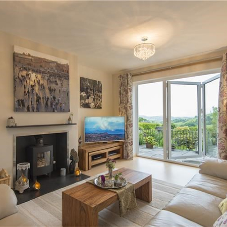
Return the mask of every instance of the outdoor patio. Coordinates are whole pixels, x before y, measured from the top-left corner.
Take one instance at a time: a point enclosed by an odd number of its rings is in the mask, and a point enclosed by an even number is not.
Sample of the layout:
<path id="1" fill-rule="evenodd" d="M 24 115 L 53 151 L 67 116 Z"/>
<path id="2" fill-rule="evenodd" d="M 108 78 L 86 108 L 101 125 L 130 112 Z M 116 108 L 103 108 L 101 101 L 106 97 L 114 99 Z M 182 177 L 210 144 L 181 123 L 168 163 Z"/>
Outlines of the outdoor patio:
<path id="1" fill-rule="evenodd" d="M 196 157 L 192 157 L 194 156 L 198 154 L 198 153 L 194 151 L 184 150 L 180 150 L 174 149 L 176 150 L 172 150 L 172 156 L 171 160 L 176 160 L 176 161 L 188 163 L 198 165 L 203 161 L 203 157 L 200 156 Z M 152 149 L 146 148 L 146 145 L 140 145 L 139 148 L 139 155 L 144 157 L 153 158 L 163 159 L 163 148 L 160 148 L 156 147 Z M 209 154 L 206 156 L 209 157 L 216 157 L 217 151 L 217 146 L 211 146 L 213 147 L 209 147 Z M 191 155 L 191 159 L 190 157 Z M 176 157 L 178 158 L 175 158 Z M 185 158 L 186 157 L 188 158 Z"/>

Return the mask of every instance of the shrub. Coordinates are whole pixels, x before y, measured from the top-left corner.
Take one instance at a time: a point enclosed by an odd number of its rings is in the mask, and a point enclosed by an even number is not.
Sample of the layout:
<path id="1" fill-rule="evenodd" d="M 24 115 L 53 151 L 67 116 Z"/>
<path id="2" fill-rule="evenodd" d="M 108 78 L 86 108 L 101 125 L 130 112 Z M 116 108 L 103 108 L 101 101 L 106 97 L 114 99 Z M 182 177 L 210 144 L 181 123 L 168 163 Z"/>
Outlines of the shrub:
<path id="1" fill-rule="evenodd" d="M 198 135 L 197 131 L 191 131 L 188 126 L 183 126 L 185 127 L 177 127 L 177 128 L 173 130 L 172 139 L 173 137 L 173 143 L 176 144 L 177 147 L 184 147 L 189 150 L 192 150 L 196 148 L 198 141 Z"/>
<path id="2" fill-rule="evenodd" d="M 149 137 L 146 137 L 145 142 L 152 145 L 158 145 L 158 144 L 155 139 L 155 138 L 151 136 L 147 136 Z"/>
<path id="3" fill-rule="evenodd" d="M 139 128 L 142 129 L 146 130 L 149 129 L 154 129 L 158 126 L 160 126 L 160 124 L 156 123 L 151 123 L 143 122 L 139 122 Z"/>
<path id="4" fill-rule="evenodd" d="M 144 135 L 143 137 L 143 132 L 139 132 L 139 145 L 140 145 L 144 144 L 144 138 L 143 140 Z"/>

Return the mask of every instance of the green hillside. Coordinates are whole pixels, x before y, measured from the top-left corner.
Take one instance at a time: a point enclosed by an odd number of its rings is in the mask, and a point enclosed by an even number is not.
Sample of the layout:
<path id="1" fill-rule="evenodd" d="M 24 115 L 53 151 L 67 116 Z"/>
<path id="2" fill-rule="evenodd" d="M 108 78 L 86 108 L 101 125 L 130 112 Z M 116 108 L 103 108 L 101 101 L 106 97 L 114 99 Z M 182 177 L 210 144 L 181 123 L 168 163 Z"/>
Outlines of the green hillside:
<path id="1" fill-rule="evenodd" d="M 198 124 L 198 117 L 196 116 L 191 118 L 189 117 L 172 117 L 171 121 L 172 125 L 172 128 L 189 126 L 187 127 L 191 128 L 189 127 L 196 127 Z M 157 127 L 158 126 L 162 126 L 162 117 L 159 116 L 151 117 L 144 116 L 140 116 L 139 119 L 139 125 L 141 128 L 148 129 L 153 129 Z M 216 127 L 215 126 L 217 123 L 217 107 L 213 107 L 213 109 L 211 113 L 206 114 L 206 126 L 209 128 L 213 126 L 215 130 Z M 159 119 L 157 121 L 153 120 L 155 119 Z"/>

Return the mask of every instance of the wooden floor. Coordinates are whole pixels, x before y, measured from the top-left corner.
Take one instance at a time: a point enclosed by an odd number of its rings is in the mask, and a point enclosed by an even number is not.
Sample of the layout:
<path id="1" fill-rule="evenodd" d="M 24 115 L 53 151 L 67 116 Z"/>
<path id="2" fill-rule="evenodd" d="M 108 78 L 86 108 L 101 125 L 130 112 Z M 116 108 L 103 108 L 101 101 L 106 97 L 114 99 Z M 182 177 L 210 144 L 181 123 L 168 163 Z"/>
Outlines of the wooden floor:
<path id="1" fill-rule="evenodd" d="M 197 173 L 198 173 L 199 169 L 195 167 L 186 166 L 178 164 L 171 163 L 159 161 L 138 157 L 134 157 L 134 159 L 132 160 L 117 160 L 116 167 L 117 168 L 125 167 L 151 174 L 152 174 L 152 177 L 161 180 L 176 184 L 182 186 L 186 185 L 191 178 Z M 87 171 L 83 171 L 84 174 L 91 176 L 107 171 L 105 164 L 103 164 L 96 166 L 92 167 L 92 169 Z"/>

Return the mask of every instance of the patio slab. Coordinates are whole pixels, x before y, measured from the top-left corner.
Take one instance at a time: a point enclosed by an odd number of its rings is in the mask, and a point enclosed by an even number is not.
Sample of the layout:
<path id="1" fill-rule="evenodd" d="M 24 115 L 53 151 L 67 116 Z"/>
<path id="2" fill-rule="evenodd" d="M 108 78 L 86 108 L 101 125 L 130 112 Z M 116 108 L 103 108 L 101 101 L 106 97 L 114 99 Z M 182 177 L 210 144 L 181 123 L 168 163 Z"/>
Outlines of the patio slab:
<path id="1" fill-rule="evenodd" d="M 193 157 L 198 154 L 197 152 L 193 151 L 183 150 L 179 150 L 175 149 L 174 151 L 171 151 L 172 155 L 172 157 L 171 159 L 176 161 L 188 163 L 198 165 L 204 160 L 204 158 L 200 156 L 196 157 Z M 154 158 L 163 159 L 163 148 L 160 148 L 156 147 L 152 149 L 146 148 L 146 145 L 140 145 L 139 148 L 139 155 L 144 156 L 142 157 Z M 209 155 L 206 157 L 216 157 L 217 152 L 217 148 L 216 146 L 212 146 L 214 147 L 210 148 Z"/>

